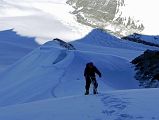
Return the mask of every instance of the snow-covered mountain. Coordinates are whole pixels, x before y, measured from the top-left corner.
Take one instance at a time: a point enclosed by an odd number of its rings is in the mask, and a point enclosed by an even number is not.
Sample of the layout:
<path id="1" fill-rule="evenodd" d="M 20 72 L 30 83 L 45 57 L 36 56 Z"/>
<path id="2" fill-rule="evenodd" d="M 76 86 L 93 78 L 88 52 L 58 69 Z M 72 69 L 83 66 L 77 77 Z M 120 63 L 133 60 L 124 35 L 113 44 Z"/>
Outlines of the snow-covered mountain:
<path id="1" fill-rule="evenodd" d="M 121 38 L 118 38 L 108 33 L 104 30 L 100 29 L 96 28 L 98 29 L 94 29 L 83 38 L 78 41 L 86 43 L 96 46 L 110 47 L 115 48 L 122 48 L 122 49 L 124 48 L 128 50 L 132 49 L 139 50 L 143 50 L 143 51 L 147 49 L 158 49 L 158 41 L 157 43 L 158 39 L 157 36 L 140 35 L 136 34 Z M 140 38 L 143 42 L 144 43 L 140 42 L 135 42 L 138 41 L 139 41 Z M 133 38 L 137 41 L 130 40 L 130 38 Z M 79 40 L 73 42 L 75 42 L 75 43 Z M 146 43 L 148 44 L 145 44 Z M 155 45 L 152 45 L 153 44 Z"/>
<path id="2" fill-rule="evenodd" d="M 152 46 L 159 47 L 159 36 L 157 35 L 145 35 L 134 33 L 134 34 L 127 36 L 121 38 L 124 40 L 128 40 L 133 42 L 140 43 L 146 45 Z"/>
<path id="3" fill-rule="evenodd" d="M 122 10 L 125 9 L 126 5 L 126 0 L 87 0 L 68 0 L 67 3 L 73 6 L 74 10 L 75 9 L 72 13 L 77 17 L 77 21 L 86 25 L 88 25 L 94 27 L 99 27 L 107 30 L 119 36 L 124 35 L 130 34 L 135 32 L 139 32 L 143 31 L 144 27 L 144 25 L 132 16 L 125 16 L 123 15 L 125 11 Z"/>
<path id="4" fill-rule="evenodd" d="M 92 120 L 96 118 L 104 119 L 108 118 L 111 120 L 118 118 L 130 119 L 131 118 L 138 119 L 143 118 L 147 119 L 152 117 L 157 118 L 156 109 L 152 108 L 155 106 L 147 106 L 149 109 L 153 109 L 154 115 L 152 114 L 144 116 L 144 110 L 136 114 L 135 110 L 141 110 L 133 107 L 134 106 L 138 106 L 139 103 L 141 107 L 145 108 L 145 105 L 139 102 L 144 100 L 145 104 L 149 102 L 155 102 L 147 99 L 142 93 L 149 94 L 152 96 L 157 94 L 150 94 L 158 89 L 148 91 L 136 90 L 134 91 L 130 89 L 138 89 L 138 83 L 134 77 L 135 73 L 130 62 L 144 51 L 147 49 L 156 49 L 156 47 L 149 46 L 129 41 L 124 41 L 111 35 L 100 29 L 93 29 L 88 35 L 81 39 L 68 43 L 58 39 L 48 42 L 34 50 L 24 57 L 16 62 L 6 70 L 0 74 L 0 97 L 1 95 L 0 104 L 0 119 L 10 120 L 11 119 L 16 119 L 16 120 L 24 118 L 24 120 L 40 119 L 40 120 L 57 118 L 55 119 L 60 120 L 64 117 L 68 119 L 85 119 Z M 85 89 L 84 90 L 85 82 L 83 74 L 86 62 L 94 61 L 94 63 L 102 73 L 102 78 L 98 78 L 99 88 L 100 95 L 95 96 L 83 96 Z M 41 115 L 35 116 L 37 112 Z M 70 49 L 68 46 L 70 46 L 75 49 Z M 93 106 L 92 112 L 87 113 L 92 109 Z M 135 92 L 139 92 L 138 96 Z M 158 100 L 158 96 L 157 98 L 152 100 Z M 130 107 L 129 103 L 133 103 Z M 71 116 L 71 112 L 75 114 Z M 78 105 L 83 104 L 81 107 Z M 136 104 L 135 101 L 139 101 Z M 22 108 L 25 111 L 21 111 Z M 97 113 L 92 113 L 94 111 Z M 134 98 L 138 97 L 138 99 Z"/>
<path id="5" fill-rule="evenodd" d="M 141 53 L 141 51 L 138 51 L 138 48 L 133 50 L 128 50 L 128 45 L 119 41 L 118 39 L 104 39 L 112 36 L 99 29 L 95 29 L 87 37 L 82 40 L 76 41 L 71 43 L 75 48 L 75 50 L 70 50 L 65 48 L 60 45 L 58 41 L 51 41 L 39 47 L 23 58 L 15 63 L 9 68 L 0 75 L 1 80 L 0 83 L 1 90 L 0 91 L 0 96 L 4 96 L 0 100 L 0 105 L 3 106 L 34 101 L 48 98 L 57 97 L 70 96 L 84 93 L 84 89 L 82 89 L 84 85 L 84 80 L 83 73 L 86 62 L 93 61 L 99 68 L 102 71 L 103 77 L 100 81 L 101 83 L 101 91 L 106 91 L 122 89 L 128 89 L 137 88 L 137 82 L 134 80 L 133 75 L 134 73 L 130 63 L 129 63 L 133 58 Z M 94 44 L 101 41 L 106 45 L 98 44 Z M 94 37 L 96 39 L 89 39 L 90 36 Z M 88 43 L 89 40 L 92 40 L 92 44 Z M 5 95 L 6 91 L 10 91 L 10 92 Z M 100 38 L 104 40 L 96 40 Z M 95 50 L 97 52 L 92 52 Z"/>
<path id="6" fill-rule="evenodd" d="M 102 28 L 106 30 L 111 33 L 115 34 L 117 36 L 122 36 L 129 35 L 134 33 L 139 33 L 152 35 L 159 35 L 157 26 L 159 19 L 157 16 L 158 2 L 157 0 L 152 1 L 136 0 L 131 1 L 129 0 L 67 0 L 59 0 L 61 1 L 53 0 L 35 0 L 37 1 L 29 0 L 0 0 L 0 30 L 13 29 L 19 34 L 32 37 L 36 37 L 36 41 L 40 43 L 44 43 L 54 38 L 60 38 L 66 41 L 71 41 L 85 36 L 91 29 L 96 28 Z"/>
<path id="7" fill-rule="evenodd" d="M 68 43 L 58 39 L 45 43 L 15 63 L 1 74 L 0 75 L 0 97 L 1 95 L 0 104 L 0 119 L 11 120 L 36 120 L 34 119 L 43 120 L 55 119 L 57 120 L 68 119 L 72 120 L 75 119 L 79 120 L 84 119 L 91 120 L 98 119 L 102 120 L 107 119 L 111 120 L 118 119 L 136 120 L 141 119 L 157 119 L 159 118 L 156 104 L 148 104 L 151 103 L 157 103 L 158 99 L 157 95 L 158 93 L 158 89 L 146 90 L 130 90 L 138 88 L 138 83 L 134 78 L 135 73 L 130 62 L 132 60 L 147 49 L 158 49 L 155 47 L 123 40 L 111 35 L 100 29 L 96 29 L 91 31 L 88 35 L 81 39 Z M 94 63 L 102 73 L 102 78 L 98 78 L 99 88 L 100 94 L 95 96 L 83 96 L 85 83 L 83 75 L 83 71 L 86 63 L 91 61 L 95 62 Z M 151 113 L 146 110 L 147 109 L 151 110 Z M 69 46 L 74 49 L 70 50 Z M 149 99 L 150 97 L 156 99 Z M 4 33 L 4 38 L 6 37 Z"/>
<path id="8" fill-rule="evenodd" d="M 119 0 L 67 0 L 35 0 L 0 0 L 0 68 L 0 120 L 65 120 L 140 120 L 159 120 L 158 109 L 158 89 L 149 89 L 145 90 L 139 89 L 139 83 L 134 79 L 135 74 L 134 67 L 131 63 L 132 60 L 143 53 L 146 49 L 154 50 L 158 50 L 158 46 L 147 44 L 148 43 L 158 44 L 158 36 L 146 36 L 140 35 L 139 39 L 145 42 L 134 42 L 132 39 L 133 35 L 128 36 L 126 40 L 114 36 L 105 31 L 106 30 L 112 33 L 119 36 L 139 31 L 156 34 L 158 30 L 155 29 L 158 23 L 158 19 L 154 13 L 158 6 L 155 1 Z M 92 85 L 90 91 L 90 95 L 84 97 L 85 87 L 85 80 L 83 75 L 85 64 L 92 61 L 102 74 L 102 78 L 97 78 L 99 85 L 98 89 L 99 95 L 92 95 Z M 146 9 L 152 5 L 157 6 L 152 9 Z M 93 27 L 104 28 L 105 30 L 97 29 Z M 149 13 L 149 16 L 146 15 L 142 13 Z M 38 46 L 37 42 L 43 45 Z M 72 42 L 67 43 L 68 40 Z"/>
<path id="9" fill-rule="evenodd" d="M 158 22 L 159 18 L 156 16 L 157 12 L 157 7 L 158 1 L 156 0 L 152 1 L 154 2 L 149 1 L 139 0 L 141 1 L 135 0 L 132 1 L 128 0 L 68 0 L 67 3 L 73 7 L 75 11 L 71 12 L 76 16 L 78 22 L 93 27 L 99 27 L 104 29 L 118 36 L 123 36 L 135 33 L 139 33 L 141 32 L 147 34 L 159 34 L 157 28 Z"/>

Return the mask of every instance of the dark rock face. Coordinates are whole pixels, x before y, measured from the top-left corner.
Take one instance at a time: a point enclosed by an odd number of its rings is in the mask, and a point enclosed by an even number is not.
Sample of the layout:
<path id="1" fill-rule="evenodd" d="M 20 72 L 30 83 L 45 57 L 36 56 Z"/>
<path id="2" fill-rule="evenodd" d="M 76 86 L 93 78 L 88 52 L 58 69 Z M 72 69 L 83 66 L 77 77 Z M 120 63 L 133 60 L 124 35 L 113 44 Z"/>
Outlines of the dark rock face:
<path id="1" fill-rule="evenodd" d="M 147 88 L 149 88 L 158 87 L 159 75 L 159 51 L 156 51 L 148 50 L 146 51 L 141 55 L 133 60 L 132 62 L 135 66 L 136 75 L 135 76 L 136 80 L 139 80 L 140 84 L 140 86 Z"/>
<path id="2" fill-rule="evenodd" d="M 134 42 L 139 43 L 146 45 L 155 47 L 159 47 L 159 36 L 155 35 L 157 36 L 149 36 L 139 34 L 135 33 L 134 34 L 120 38 L 123 40 L 126 40 Z M 146 38 L 147 37 L 148 38 L 149 37 L 149 39 L 148 41 Z M 150 38 L 151 37 L 151 40 Z"/>
<path id="3" fill-rule="evenodd" d="M 76 50 L 74 46 L 73 45 L 62 40 L 57 38 L 53 39 L 54 41 L 58 42 L 60 46 L 65 48 L 69 50 Z"/>

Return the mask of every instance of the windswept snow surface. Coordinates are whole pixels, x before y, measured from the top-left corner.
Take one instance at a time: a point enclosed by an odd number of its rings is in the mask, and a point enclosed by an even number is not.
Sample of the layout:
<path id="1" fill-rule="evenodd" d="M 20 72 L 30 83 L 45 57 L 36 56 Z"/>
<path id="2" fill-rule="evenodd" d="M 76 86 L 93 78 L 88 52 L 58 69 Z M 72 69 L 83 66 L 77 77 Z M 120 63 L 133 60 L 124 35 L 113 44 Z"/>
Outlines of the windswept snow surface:
<path id="1" fill-rule="evenodd" d="M 0 108 L 0 119 L 5 120 L 157 120 L 159 119 L 158 108 L 159 102 L 158 104 L 159 99 L 158 95 L 159 89 L 150 89 L 146 90 L 135 90 L 121 91 L 102 93 L 98 95 L 82 96 L 75 96 L 63 98 L 54 99 L 50 99 L 42 101 L 35 102 L 19 105 L 17 105 L 5 107 Z"/>
<path id="2" fill-rule="evenodd" d="M 14 63 L 18 60 L 23 57 L 34 49 L 40 46 L 35 42 L 35 38 L 27 37 L 23 37 L 19 35 L 18 35 L 12 30 L 6 30 L 4 31 L 0 31 L 0 71 L 5 69 Z"/>
<path id="3" fill-rule="evenodd" d="M 59 37 L 67 41 L 69 40 L 73 40 L 79 38 L 80 38 L 86 34 L 91 28 L 84 25 L 79 24 L 76 20 L 73 15 L 70 14 L 70 11 L 72 11 L 72 7 L 66 4 L 66 0 L 35 0 L 37 1 L 31 0 L 0 0 L 0 30 L 12 29 L 13 28 L 18 33 L 25 36 L 36 37 L 37 42 L 40 43 L 44 43 L 49 40 L 53 38 Z"/>
<path id="4" fill-rule="evenodd" d="M 7 120 L 29 120 L 37 119 L 40 120 L 50 120 L 54 119 L 59 120 L 68 119 L 72 120 L 76 119 L 83 120 L 103 120 L 107 118 L 110 120 L 122 120 L 141 119 L 145 120 L 158 119 L 158 115 L 156 112 L 157 108 L 153 109 L 154 105 L 144 106 L 150 102 L 155 102 L 158 98 L 150 100 L 147 97 L 154 97 L 158 93 L 151 94 L 151 91 L 144 91 L 136 90 L 132 91 L 129 89 L 138 89 L 138 83 L 134 78 L 134 72 L 133 67 L 130 63 L 130 61 L 147 49 L 157 49 L 157 48 L 127 41 L 123 41 L 106 33 L 98 28 L 89 33 L 86 37 L 70 43 L 77 49 L 75 50 L 69 50 L 63 47 L 56 41 L 50 41 L 39 47 L 21 59 L 16 62 L 2 73 L 0 75 L 0 119 Z M 102 78 L 97 77 L 99 85 L 99 89 L 100 94 L 95 96 L 92 95 L 88 96 L 84 96 L 85 88 L 85 82 L 83 74 L 86 62 L 93 61 L 96 66 L 102 73 Z M 152 109 L 153 113 L 148 116 L 146 109 L 150 109 Z M 92 87 L 91 85 L 90 93 L 92 94 Z M 144 110 L 139 109 L 138 105 Z M 121 92 L 117 90 L 123 90 Z"/>

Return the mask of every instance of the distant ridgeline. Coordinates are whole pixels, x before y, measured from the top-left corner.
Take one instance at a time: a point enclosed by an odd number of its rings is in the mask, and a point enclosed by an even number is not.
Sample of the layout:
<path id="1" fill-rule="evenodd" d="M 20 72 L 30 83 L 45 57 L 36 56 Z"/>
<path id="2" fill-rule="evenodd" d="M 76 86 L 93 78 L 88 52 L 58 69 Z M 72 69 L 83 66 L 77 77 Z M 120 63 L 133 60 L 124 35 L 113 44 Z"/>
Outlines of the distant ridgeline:
<path id="1" fill-rule="evenodd" d="M 155 35 L 157 36 L 140 35 L 142 34 L 140 34 L 134 33 L 134 34 L 124 37 L 123 37 L 120 39 L 127 40 L 134 42 L 140 43 L 146 45 L 157 47 L 159 47 L 159 36 Z"/>
<path id="2" fill-rule="evenodd" d="M 137 80 L 139 80 L 140 86 L 146 88 L 154 88 L 159 86 L 158 84 L 159 78 L 159 51 L 146 50 L 143 54 L 133 60 L 131 63 L 135 65 L 136 76 L 135 74 L 136 81 Z"/>

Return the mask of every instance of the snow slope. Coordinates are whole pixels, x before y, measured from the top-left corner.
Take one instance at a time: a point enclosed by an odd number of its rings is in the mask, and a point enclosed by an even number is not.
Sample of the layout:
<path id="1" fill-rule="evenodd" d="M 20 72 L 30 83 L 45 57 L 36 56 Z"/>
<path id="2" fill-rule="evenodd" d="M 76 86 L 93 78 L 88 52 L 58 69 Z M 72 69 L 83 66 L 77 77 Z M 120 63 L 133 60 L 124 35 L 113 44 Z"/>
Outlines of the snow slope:
<path id="1" fill-rule="evenodd" d="M 97 53 L 93 53 L 78 51 L 68 51 L 64 49 L 57 48 L 51 47 L 45 48 L 45 46 L 42 46 L 31 53 L 16 63 L 2 74 L 0 84 L 1 88 L 0 92 L 0 96 L 4 96 L 0 100 L 0 104 L 1 106 L 13 104 L 21 103 L 54 97 L 58 97 L 71 95 L 82 94 L 84 93 L 84 83 L 83 72 L 85 65 L 90 59 L 95 62 L 101 71 L 103 71 L 103 77 L 100 82 L 102 87 L 101 86 L 102 91 L 116 89 L 121 89 L 136 88 L 138 84 L 135 84 L 135 80 L 133 78 L 133 70 L 126 66 L 130 66 L 128 61 L 119 57 Z M 75 69 L 74 73 L 73 75 L 71 71 Z M 106 82 L 105 86 L 102 82 Z M 106 64 L 106 67 L 102 66 Z M 129 76 L 124 76 L 126 74 Z M 113 74 L 116 73 L 116 76 Z M 131 75 L 131 80 L 130 78 Z"/>
<path id="2" fill-rule="evenodd" d="M 98 29 L 94 29 L 83 38 L 81 39 L 79 39 L 80 43 L 83 43 L 83 40 L 85 45 L 87 42 L 87 46 L 89 44 L 94 46 L 98 46 L 115 48 L 119 48 L 129 50 L 131 49 L 134 50 L 144 51 L 146 49 L 158 49 L 158 47 L 153 47 L 146 45 L 145 45 L 141 43 L 136 43 L 128 41 L 123 40 L 114 36 L 110 34 L 105 32 L 104 30 L 100 29 L 96 28 Z M 154 41 L 154 36 L 143 36 L 145 41 L 148 39 L 149 41 L 153 43 Z M 78 40 L 76 41 L 74 41 L 74 43 L 78 42 Z"/>
<path id="3" fill-rule="evenodd" d="M 67 119 L 72 120 L 127 120 L 159 120 L 158 111 L 158 89 L 152 89 L 144 90 L 138 89 L 138 83 L 134 78 L 135 73 L 130 61 L 148 49 L 156 50 L 158 48 L 128 41 L 124 41 L 116 37 L 110 35 L 98 29 L 93 30 L 87 35 L 85 34 L 93 28 L 80 24 L 70 12 L 74 12 L 73 8 L 66 4 L 66 0 L 35 0 L 37 1 L 29 0 L 0 0 L 0 55 L 0 70 L 6 70 L 0 73 L 0 120 L 50 120 L 54 119 L 59 120 Z M 114 19 L 121 18 L 122 24 L 127 25 L 134 21 L 142 28 L 143 28 L 142 24 L 146 25 L 145 32 L 149 33 L 153 30 L 153 34 L 157 33 L 155 29 L 156 28 L 158 19 L 153 20 L 156 18 L 156 14 L 151 14 L 153 11 L 157 11 L 155 7 L 150 13 L 149 19 L 143 14 L 145 9 L 149 11 L 146 6 L 138 15 L 136 12 L 131 13 L 134 8 L 129 6 L 135 3 L 136 7 L 136 1 L 131 2 L 127 0 L 118 0 L 128 4 L 123 4 Z M 83 76 L 83 72 L 86 63 L 92 61 L 102 73 L 102 78 L 97 78 L 99 85 L 99 95 L 92 95 L 92 85 L 90 90 L 91 94 L 90 96 L 84 96 L 85 88 L 85 81 Z M 77 40 L 70 43 L 77 49 L 75 50 L 69 50 L 60 46 L 59 43 L 50 40 L 53 38 L 59 38 L 65 41 Z M 108 29 L 114 31 L 118 34 L 128 32 L 121 29 L 117 29 L 121 27 L 118 23 L 115 28 L 108 24 Z M 44 43 L 50 41 L 45 44 L 38 47 L 37 43 L 34 42 L 35 38 L 38 43 Z M 148 5 L 152 3 L 157 6 L 156 2 L 147 1 Z M 151 37 L 145 37 L 152 42 Z M 137 7 L 140 11 L 140 2 Z M 30 37 L 23 37 L 18 35 L 28 36 Z M 32 50 L 37 47 L 38 48 L 33 51 Z M 24 57 L 20 59 L 23 55 Z"/>
<path id="4" fill-rule="evenodd" d="M 0 100 L 0 106 L 5 106 L 15 104 L 23 103 L 40 100 L 48 98 L 70 96 L 84 93 L 84 85 L 85 83 L 83 75 L 83 71 L 87 62 L 93 61 L 98 68 L 102 71 L 102 79 L 97 78 L 100 84 L 99 91 L 105 91 L 127 89 L 138 88 L 138 84 L 134 77 L 134 71 L 130 63 L 131 60 L 143 52 L 143 50 L 149 48 L 149 46 L 140 45 L 141 50 L 139 46 L 135 46 L 132 42 L 125 43 L 118 39 L 107 39 L 110 35 L 98 29 L 95 29 L 83 39 L 78 41 L 72 42 L 76 49 L 77 50 L 69 50 L 60 46 L 58 42 L 52 41 L 48 42 L 36 49 L 26 56 L 18 61 L 1 74 L 0 75 L 0 96 L 4 96 Z M 89 40 L 92 40 L 92 44 L 88 43 Z M 101 42 L 105 44 L 94 44 Z M 88 36 L 91 36 L 95 39 L 91 39 Z M 156 48 L 150 47 L 154 50 Z M 133 47 L 130 47 L 131 43 Z M 133 50 L 129 50 L 133 48 Z"/>
<path id="5" fill-rule="evenodd" d="M 138 89 L 138 83 L 134 78 L 135 73 L 131 64 L 130 61 L 147 49 L 158 49 L 154 47 L 127 41 L 123 41 L 120 39 L 112 36 L 99 29 L 96 29 L 92 31 L 85 37 L 76 41 L 70 42 L 76 49 L 74 50 L 69 50 L 62 46 L 60 42 L 56 41 L 50 41 L 32 51 L 24 57 L 16 62 L 3 72 L 0 75 L 0 119 L 11 120 L 19 120 L 24 119 L 30 120 L 34 119 L 43 120 L 48 120 L 55 119 L 60 120 L 65 119 L 103 120 L 107 118 L 111 120 L 120 120 L 143 119 L 145 120 L 158 119 L 157 109 L 154 105 L 144 106 L 149 102 L 153 103 L 159 99 L 154 95 L 158 94 L 152 91 L 158 91 L 158 89 L 149 91 L 145 90 L 130 90 L 133 89 Z M 91 95 L 89 96 L 84 96 L 85 88 L 85 82 L 83 74 L 86 63 L 92 61 L 102 73 L 102 78 L 97 78 L 99 85 L 99 89 L 100 94 L 96 96 Z M 152 109 L 152 114 L 148 115 L 146 109 Z M 157 98 L 151 100 L 146 98 L 152 97 L 150 96 Z M 92 94 L 92 87 L 91 85 L 90 93 Z M 143 110 L 138 108 L 138 106 L 144 109 Z"/>
<path id="6" fill-rule="evenodd" d="M 7 30 L 3 31 L 0 31 L 0 71 L 5 69 L 9 66 L 16 62 L 18 60 L 23 57 L 34 49 L 38 47 L 39 45 L 35 42 L 35 38 L 25 37 L 21 37 L 23 36 L 18 35 L 12 30 Z"/>
<path id="7" fill-rule="evenodd" d="M 73 96 L 64 98 L 50 99 L 42 101 L 28 103 L 26 104 L 17 105 L 5 107 L 0 108 L 0 119 L 5 120 L 54 120 L 52 119 L 59 120 L 107 120 L 157 120 L 159 119 L 158 108 L 157 108 L 159 104 L 158 101 L 159 100 L 158 93 L 159 89 L 150 89 L 146 90 L 137 90 L 119 91 L 103 93 L 98 95 L 82 96 Z"/>

